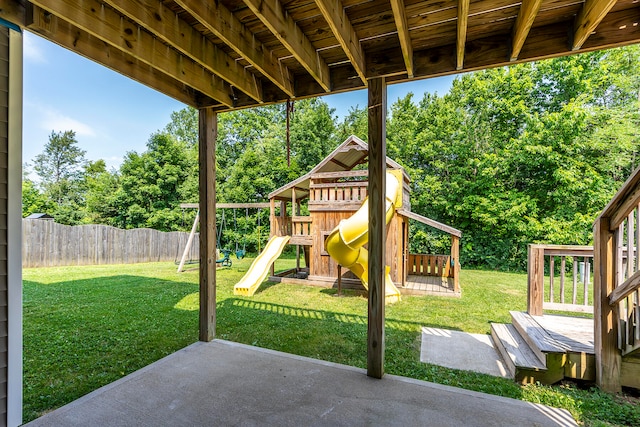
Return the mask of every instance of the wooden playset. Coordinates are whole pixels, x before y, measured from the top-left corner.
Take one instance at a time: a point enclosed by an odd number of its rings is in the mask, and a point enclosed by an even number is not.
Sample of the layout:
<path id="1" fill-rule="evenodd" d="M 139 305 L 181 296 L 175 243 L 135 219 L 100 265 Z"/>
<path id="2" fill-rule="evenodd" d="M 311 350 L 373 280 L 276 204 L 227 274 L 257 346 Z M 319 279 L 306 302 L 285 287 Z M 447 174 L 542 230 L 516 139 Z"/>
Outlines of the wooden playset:
<path id="1" fill-rule="evenodd" d="M 367 143 L 352 135 L 308 173 L 269 194 L 270 210 L 270 228 L 272 237 L 290 236 L 287 243 L 296 247 L 296 268 L 276 274 L 274 266 L 270 265 L 270 281 L 318 285 L 331 287 L 361 289 L 367 282 L 355 270 L 360 267 L 341 265 L 327 248 L 328 238 L 332 233 L 341 241 L 341 251 L 358 251 L 366 264 L 366 250 L 359 250 L 367 242 L 367 213 L 360 208 L 367 202 L 368 172 L 366 168 L 368 153 Z M 388 288 L 393 285 L 403 294 L 420 294 L 431 293 L 460 295 L 459 276 L 459 245 L 460 231 L 415 213 L 411 212 L 409 177 L 399 164 L 387 157 L 387 218 L 386 263 L 388 267 Z M 447 233 L 451 239 L 450 255 L 422 254 L 409 253 L 410 221 L 417 221 Z M 256 283 L 250 291 L 248 287 L 236 287 L 236 294 L 251 295 L 260 283 Z M 392 196 L 396 201 L 389 201 L 389 183 L 394 184 L 394 176 L 397 181 L 398 193 Z M 347 232 L 356 236 L 357 247 L 346 236 Z M 271 253 L 267 257 L 275 259 L 277 254 Z M 346 230 L 336 230 L 341 224 Z M 281 252 L 284 245 L 278 244 L 278 248 Z"/>

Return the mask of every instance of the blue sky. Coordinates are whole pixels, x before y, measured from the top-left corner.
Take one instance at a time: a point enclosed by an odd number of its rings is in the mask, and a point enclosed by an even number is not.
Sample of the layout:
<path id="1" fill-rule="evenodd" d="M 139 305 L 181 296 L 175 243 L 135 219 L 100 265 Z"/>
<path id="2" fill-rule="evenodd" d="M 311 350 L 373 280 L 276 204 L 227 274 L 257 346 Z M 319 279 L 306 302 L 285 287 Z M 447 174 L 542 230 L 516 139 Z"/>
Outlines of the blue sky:
<path id="1" fill-rule="evenodd" d="M 150 135 L 168 124 L 171 112 L 184 108 L 185 105 L 132 80 L 45 40 L 36 35 L 25 32 L 24 43 L 24 108 L 23 161 L 30 164 L 33 158 L 42 151 L 52 131 L 74 130 L 80 147 L 86 151 L 86 158 L 90 160 L 104 159 L 109 167 L 118 167 L 127 151 L 143 152 Z M 389 104 L 412 91 L 419 100 L 425 91 L 443 94 L 449 90 L 453 77 L 445 77 L 389 86 L 388 91 Z M 365 106 L 367 102 L 366 90 L 353 92 L 323 97 L 340 119 L 352 108 Z M 30 177 L 35 180 L 35 174 L 31 172 Z"/>

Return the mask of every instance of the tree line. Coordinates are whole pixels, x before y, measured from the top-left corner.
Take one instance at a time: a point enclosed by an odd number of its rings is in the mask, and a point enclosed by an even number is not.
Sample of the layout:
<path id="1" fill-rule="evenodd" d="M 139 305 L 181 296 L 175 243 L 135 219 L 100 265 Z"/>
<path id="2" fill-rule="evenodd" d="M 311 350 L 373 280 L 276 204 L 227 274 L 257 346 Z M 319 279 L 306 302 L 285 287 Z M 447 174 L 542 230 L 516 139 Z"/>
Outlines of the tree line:
<path id="1" fill-rule="evenodd" d="M 412 180 L 412 211 L 462 229 L 461 259 L 464 266 L 519 270 L 526 267 L 527 243 L 590 244 L 592 222 L 640 161 L 640 47 L 633 46 L 459 75 L 446 95 L 424 93 L 418 100 L 412 93 L 393 102 L 387 118 L 388 155 L 406 168 Z M 128 152 L 118 170 L 107 170 L 104 161 L 86 162 L 72 131 L 51 134 L 44 152 L 32 160 L 38 182 L 23 178 L 23 213 L 42 212 L 52 213 L 59 223 L 101 223 L 123 228 L 151 227 L 160 230 L 187 230 L 196 212 L 182 212 L 179 203 L 198 201 L 197 111 L 187 108 L 173 113 L 166 127 L 151 135 L 143 153 Z M 290 124 L 290 166 L 287 162 L 285 105 L 274 105 L 220 114 L 217 147 L 217 189 L 219 202 L 264 202 L 270 192 L 305 173 L 352 133 L 367 141 L 366 107 L 354 106 L 341 121 L 322 99 L 297 100 Z M 266 235 L 267 211 L 226 212 L 222 246 L 245 245 L 251 251 Z M 412 225 L 412 251 L 441 252 L 447 245 L 445 237 L 424 227 Z"/>

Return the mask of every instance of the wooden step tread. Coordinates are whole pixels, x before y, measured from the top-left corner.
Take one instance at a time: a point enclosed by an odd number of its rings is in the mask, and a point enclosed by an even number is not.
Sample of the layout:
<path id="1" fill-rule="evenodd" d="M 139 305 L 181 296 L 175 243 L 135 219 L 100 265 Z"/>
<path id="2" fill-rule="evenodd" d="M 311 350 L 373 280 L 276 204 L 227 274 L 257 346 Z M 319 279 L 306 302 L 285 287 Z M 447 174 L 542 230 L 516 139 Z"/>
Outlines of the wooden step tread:
<path id="1" fill-rule="evenodd" d="M 591 318 L 585 318 L 569 316 L 553 315 L 545 315 L 541 316 L 533 316 L 539 325 L 545 329 L 552 338 L 566 348 L 567 352 L 595 354 L 594 345 L 594 320 Z"/>
<path id="2" fill-rule="evenodd" d="M 513 324 L 537 354 L 539 358 L 544 358 L 543 353 L 565 353 L 568 349 L 568 347 L 555 339 L 541 326 L 535 318 L 527 313 L 516 311 L 510 311 Z"/>
<path id="3" fill-rule="evenodd" d="M 523 368 L 539 370 L 546 370 L 546 366 L 544 362 L 540 360 L 536 354 L 518 332 L 514 326 L 510 324 L 505 324 L 491 323 L 492 334 L 501 342 L 496 344 L 504 349 L 514 365 L 518 368 Z"/>

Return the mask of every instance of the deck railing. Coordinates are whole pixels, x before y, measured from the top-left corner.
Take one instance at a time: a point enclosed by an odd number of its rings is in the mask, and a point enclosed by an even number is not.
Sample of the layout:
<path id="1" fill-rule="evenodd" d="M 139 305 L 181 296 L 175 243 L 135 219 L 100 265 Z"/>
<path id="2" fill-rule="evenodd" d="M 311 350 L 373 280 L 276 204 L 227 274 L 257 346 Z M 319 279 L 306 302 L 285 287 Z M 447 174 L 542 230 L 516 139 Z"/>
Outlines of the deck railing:
<path id="1" fill-rule="evenodd" d="M 527 312 L 532 315 L 542 315 L 545 309 L 550 310 L 593 313 L 593 305 L 589 303 L 589 291 L 591 279 L 591 267 L 593 260 L 593 247 L 589 246 L 543 245 L 531 244 L 528 248 L 528 297 Z M 547 271 L 549 276 L 544 277 Z"/>
<path id="2" fill-rule="evenodd" d="M 594 289 L 595 321 L 596 379 L 599 386 L 608 391 L 619 391 L 622 385 L 621 356 L 640 351 L 640 260 L 637 255 L 640 242 L 640 167 L 631 176 L 603 211 L 594 224 Z"/>

